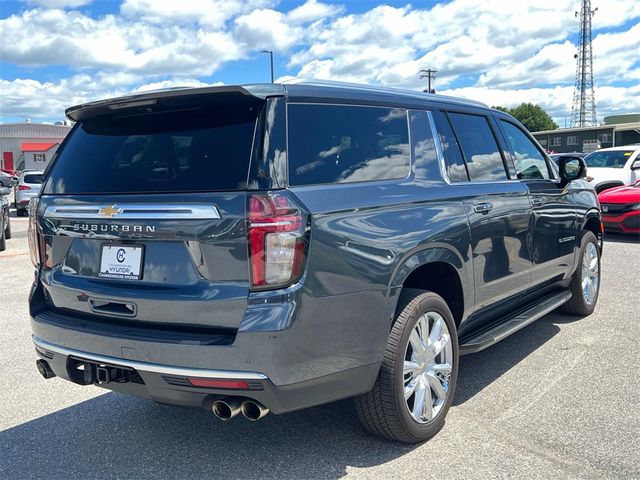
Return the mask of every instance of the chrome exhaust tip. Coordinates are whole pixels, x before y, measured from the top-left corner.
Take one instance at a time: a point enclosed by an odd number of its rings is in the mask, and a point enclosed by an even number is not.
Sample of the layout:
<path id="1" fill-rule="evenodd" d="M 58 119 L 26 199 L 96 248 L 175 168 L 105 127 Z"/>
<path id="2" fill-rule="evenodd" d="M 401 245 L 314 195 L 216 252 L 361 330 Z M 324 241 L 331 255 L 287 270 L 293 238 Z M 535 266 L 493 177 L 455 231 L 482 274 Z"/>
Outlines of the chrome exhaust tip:
<path id="1" fill-rule="evenodd" d="M 55 377 L 56 375 L 46 361 L 41 359 L 37 359 L 39 360 L 36 360 L 36 366 L 38 370 L 38 371 L 42 376 L 43 378 L 48 379 Z"/>
<path id="2" fill-rule="evenodd" d="M 254 401 L 249 400 L 243 402 L 241 406 L 242 413 L 247 420 L 256 421 L 265 416 L 271 411 L 263 405 L 259 403 Z"/>
<path id="3" fill-rule="evenodd" d="M 213 402 L 211 409 L 214 415 L 218 418 L 225 421 L 229 420 L 241 412 L 241 400 L 236 398 L 227 398 L 223 400 L 217 400 Z"/>

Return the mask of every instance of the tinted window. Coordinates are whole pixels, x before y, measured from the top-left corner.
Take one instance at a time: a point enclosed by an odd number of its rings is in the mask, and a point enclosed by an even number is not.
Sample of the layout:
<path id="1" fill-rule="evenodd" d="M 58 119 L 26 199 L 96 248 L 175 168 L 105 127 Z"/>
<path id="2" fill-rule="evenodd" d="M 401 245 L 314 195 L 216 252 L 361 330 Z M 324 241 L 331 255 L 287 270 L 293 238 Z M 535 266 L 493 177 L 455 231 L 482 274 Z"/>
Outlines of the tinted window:
<path id="1" fill-rule="evenodd" d="M 515 155 L 515 164 L 519 179 L 550 179 L 549 171 L 544 157 L 525 133 L 520 128 L 509 122 L 502 120 L 500 121 L 506 137 Z"/>
<path id="2" fill-rule="evenodd" d="M 450 113 L 449 117 L 463 152 L 469 176 L 472 181 L 494 181 L 507 180 L 507 176 L 503 161 L 495 138 L 491 129 L 487 118 L 483 116 L 455 113 Z"/>
<path id="3" fill-rule="evenodd" d="M 292 104 L 288 110 L 289 181 L 290 185 L 301 185 L 399 179 L 407 177 L 410 169 L 410 161 L 406 110 L 389 108 L 346 106 L 312 105 L 300 105 Z"/>
<path id="4" fill-rule="evenodd" d="M 89 119 L 76 127 L 53 166 L 44 193 L 131 193 L 236 190 L 246 188 L 247 179 L 256 113 L 248 109 L 216 109 L 212 108 L 185 109 L 172 112 Z"/>
<path id="5" fill-rule="evenodd" d="M 588 167 L 623 168 L 626 163 L 634 152 L 633 150 L 622 150 L 618 151 L 604 151 L 594 152 L 584 158 Z"/>
<path id="6" fill-rule="evenodd" d="M 412 150 L 414 161 L 415 174 L 417 179 L 442 180 L 439 168 L 439 164 L 435 147 L 433 134 L 431 130 L 427 112 L 411 110 L 410 114 L 411 136 Z"/>
<path id="7" fill-rule="evenodd" d="M 41 174 L 28 174 L 30 175 L 25 175 L 23 179 L 23 182 L 29 184 L 41 184 L 43 179 L 43 175 Z"/>
<path id="8" fill-rule="evenodd" d="M 439 136 L 443 151 L 447 175 L 450 181 L 455 182 L 464 181 L 468 181 L 468 175 L 460 149 L 459 145 L 447 117 L 442 111 L 433 112 L 433 116 Z"/>

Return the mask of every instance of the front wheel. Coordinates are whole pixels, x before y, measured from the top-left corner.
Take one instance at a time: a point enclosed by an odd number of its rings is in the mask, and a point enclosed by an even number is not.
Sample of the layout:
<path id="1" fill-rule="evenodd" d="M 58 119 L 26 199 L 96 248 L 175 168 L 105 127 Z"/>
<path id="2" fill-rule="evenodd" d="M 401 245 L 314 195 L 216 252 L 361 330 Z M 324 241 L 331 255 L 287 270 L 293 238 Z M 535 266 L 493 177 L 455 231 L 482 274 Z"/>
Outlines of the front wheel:
<path id="1" fill-rule="evenodd" d="M 9 212 L 7 212 L 7 224 L 5 230 L 5 238 L 7 239 L 11 239 L 12 235 L 11 228 L 11 223 L 10 221 Z"/>
<path id="2" fill-rule="evenodd" d="M 404 289 L 399 300 L 396 319 L 391 330 L 380 371 L 373 389 L 355 399 L 356 410 L 364 426 L 371 432 L 389 439 L 410 443 L 422 442 L 432 437 L 443 427 L 446 415 L 453 399 L 458 373 L 458 343 L 456 327 L 448 305 L 438 294 L 421 290 Z"/>
<path id="3" fill-rule="evenodd" d="M 584 232 L 581 240 L 580 257 L 580 262 L 570 281 L 569 290 L 572 294 L 571 299 L 560 307 L 561 311 L 570 315 L 583 316 L 590 315 L 594 310 L 598 299 L 600 286 L 600 251 L 596 236 L 590 231 Z"/>

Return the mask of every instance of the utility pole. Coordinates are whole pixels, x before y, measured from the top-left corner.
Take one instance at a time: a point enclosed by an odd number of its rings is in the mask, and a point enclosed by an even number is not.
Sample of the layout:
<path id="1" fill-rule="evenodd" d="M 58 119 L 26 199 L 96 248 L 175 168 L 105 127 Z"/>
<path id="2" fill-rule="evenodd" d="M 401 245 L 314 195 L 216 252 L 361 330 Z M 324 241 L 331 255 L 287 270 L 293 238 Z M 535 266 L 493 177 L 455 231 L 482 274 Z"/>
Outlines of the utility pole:
<path id="1" fill-rule="evenodd" d="M 271 79 L 271 83 L 274 83 L 274 74 L 273 55 L 273 51 L 271 50 L 264 50 L 260 53 L 268 53 L 270 56 L 270 67 Z"/>
<path id="2" fill-rule="evenodd" d="M 437 70 L 433 70 L 430 68 L 426 69 L 420 70 L 419 75 L 420 73 L 420 79 L 422 79 L 427 78 L 428 82 L 428 88 L 423 91 L 427 93 L 431 93 L 435 94 L 436 93 L 435 88 L 432 88 L 432 80 L 435 80 L 436 76 Z"/>
<path id="3" fill-rule="evenodd" d="M 580 11 L 575 13 L 576 18 L 579 18 L 580 23 L 579 32 L 579 43 L 578 52 L 574 57 L 576 60 L 576 73 L 575 86 L 571 116 L 571 126 L 576 127 L 595 126 L 597 123 L 595 97 L 593 83 L 592 26 L 592 18 L 598 9 L 591 10 L 591 0 L 582 0 L 582 5 Z"/>

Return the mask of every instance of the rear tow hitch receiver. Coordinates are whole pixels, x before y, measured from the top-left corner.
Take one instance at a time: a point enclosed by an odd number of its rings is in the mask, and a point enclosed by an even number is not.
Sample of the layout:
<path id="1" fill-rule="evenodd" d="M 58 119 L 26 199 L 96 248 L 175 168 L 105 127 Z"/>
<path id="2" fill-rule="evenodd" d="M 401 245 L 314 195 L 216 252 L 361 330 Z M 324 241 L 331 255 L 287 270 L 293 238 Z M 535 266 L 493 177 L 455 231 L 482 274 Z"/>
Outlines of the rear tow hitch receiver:
<path id="1" fill-rule="evenodd" d="M 136 370 L 130 368 L 113 365 L 101 364 L 70 357 L 68 361 L 68 371 L 70 379 L 76 383 L 83 385 L 117 383 L 136 383 L 145 384 L 139 375 Z"/>

